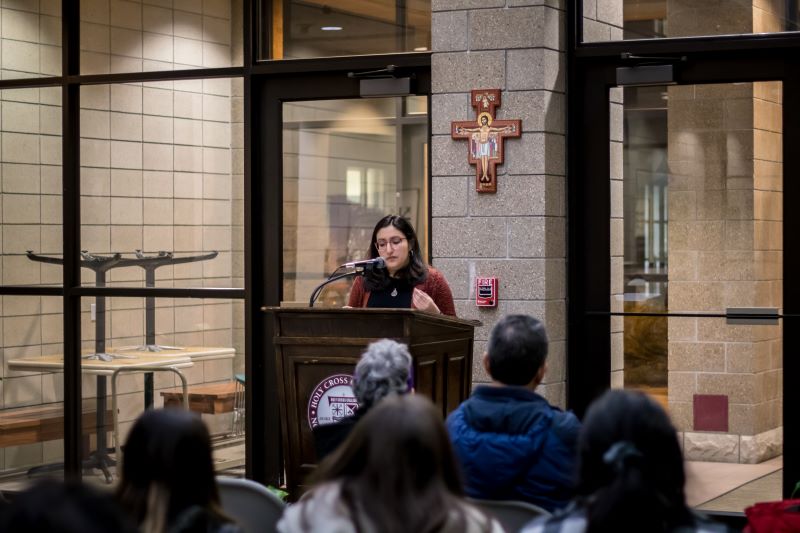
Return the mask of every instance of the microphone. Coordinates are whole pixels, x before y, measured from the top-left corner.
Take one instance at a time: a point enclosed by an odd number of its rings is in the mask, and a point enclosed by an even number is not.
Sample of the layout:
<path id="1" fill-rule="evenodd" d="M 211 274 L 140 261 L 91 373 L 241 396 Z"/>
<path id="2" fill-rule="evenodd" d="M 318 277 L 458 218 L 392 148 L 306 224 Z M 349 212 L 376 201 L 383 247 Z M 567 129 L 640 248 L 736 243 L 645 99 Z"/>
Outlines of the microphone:
<path id="1" fill-rule="evenodd" d="M 382 257 L 376 257 L 376 258 L 345 263 L 342 267 L 349 268 L 373 268 L 382 269 L 386 268 L 385 261 Z"/>

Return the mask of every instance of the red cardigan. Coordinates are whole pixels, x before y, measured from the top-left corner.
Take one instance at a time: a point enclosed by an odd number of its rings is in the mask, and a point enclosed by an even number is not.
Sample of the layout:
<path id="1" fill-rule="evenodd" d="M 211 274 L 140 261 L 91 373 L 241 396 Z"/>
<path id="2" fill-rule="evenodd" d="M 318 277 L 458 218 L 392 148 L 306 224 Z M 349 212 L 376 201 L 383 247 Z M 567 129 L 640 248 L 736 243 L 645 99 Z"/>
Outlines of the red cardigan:
<path id="1" fill-rule="evenodd" d="M 444 276 L 437 270 L 432 267 L 428 267 L 428 275 L 425 281 L 415 286 L 415 288 L 419 289 L 429 295 L 442 313 L 445 315 L 456 316 L 452 294 L 448 284 Z M 368 301 L 370 296 L 370 291 L 365 291 L 363 277 L 358 277 L 353 284 L 350 294 L 348 306 L 353 307 L 366 307 Z"/>

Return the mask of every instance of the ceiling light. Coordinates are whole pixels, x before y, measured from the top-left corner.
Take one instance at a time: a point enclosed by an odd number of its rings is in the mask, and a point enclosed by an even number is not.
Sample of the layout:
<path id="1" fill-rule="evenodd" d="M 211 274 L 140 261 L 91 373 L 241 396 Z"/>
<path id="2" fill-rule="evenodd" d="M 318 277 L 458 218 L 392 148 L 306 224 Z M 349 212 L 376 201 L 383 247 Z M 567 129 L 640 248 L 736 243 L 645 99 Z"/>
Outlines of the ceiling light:
<path id="1" fill-rule="evenodd" d="M 320 28 L 323 31 L 341 31 L 343 28 L 339 26 L 324 26 Z"/>
<path id="2" fill-rule="evenodd" d="M 429 49 L 426 47 L 416 47 L 418 48 L 414 48 L 413 51 L 422 52 L 422 51 L 426 51 Z"/>

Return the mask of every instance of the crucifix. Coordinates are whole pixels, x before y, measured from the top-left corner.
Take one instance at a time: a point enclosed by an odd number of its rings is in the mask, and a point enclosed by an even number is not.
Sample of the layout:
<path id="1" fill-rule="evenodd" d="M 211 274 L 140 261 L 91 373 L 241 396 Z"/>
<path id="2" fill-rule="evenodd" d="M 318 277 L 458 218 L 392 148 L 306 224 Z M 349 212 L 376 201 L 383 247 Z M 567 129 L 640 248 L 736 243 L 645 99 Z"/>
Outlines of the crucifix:
<path id="1" fill-rule="evenodd" d="M 504 162 L 504 140 L 508 137 L 521 137 L 521 120 L 499 120 L 495 118 L 496 108 L 501 105 L 501 89 L 471 90 L 471 104 L 476 113 L 476 119 L 471 121 L 454 121 L 451 125 L 451 138 L 456 139 L 465 139 L 469 141 L 468 152 L 468 162 L 476 166 L 476 190 L 480 193 L 493 193 L 497 192 L 496 166 Z"/>

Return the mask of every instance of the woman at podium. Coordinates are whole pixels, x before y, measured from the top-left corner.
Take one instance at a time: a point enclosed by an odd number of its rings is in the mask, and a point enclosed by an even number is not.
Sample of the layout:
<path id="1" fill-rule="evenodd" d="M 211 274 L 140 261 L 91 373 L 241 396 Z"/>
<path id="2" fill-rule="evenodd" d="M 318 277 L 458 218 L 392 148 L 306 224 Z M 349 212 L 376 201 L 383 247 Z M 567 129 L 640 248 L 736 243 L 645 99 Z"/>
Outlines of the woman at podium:
<path id="1" fill-rule="evenodd" d="M 381 257 L 385 263 L 385 268 L 375 268 L 367 270 L 364 276 L 356 278 L 351 291 L 348 306 L 353 307 L 392 308 L 413 308 L 425 312 L 455 316 L 455 310 L 451 291 L 445 278 L 442 273 L 423 262 L 417 237 L 413 227 L 407 219 L 396 215 L 388 215 L 378 221 L 373 231 L 367 256 L 371 258 Z"/>

